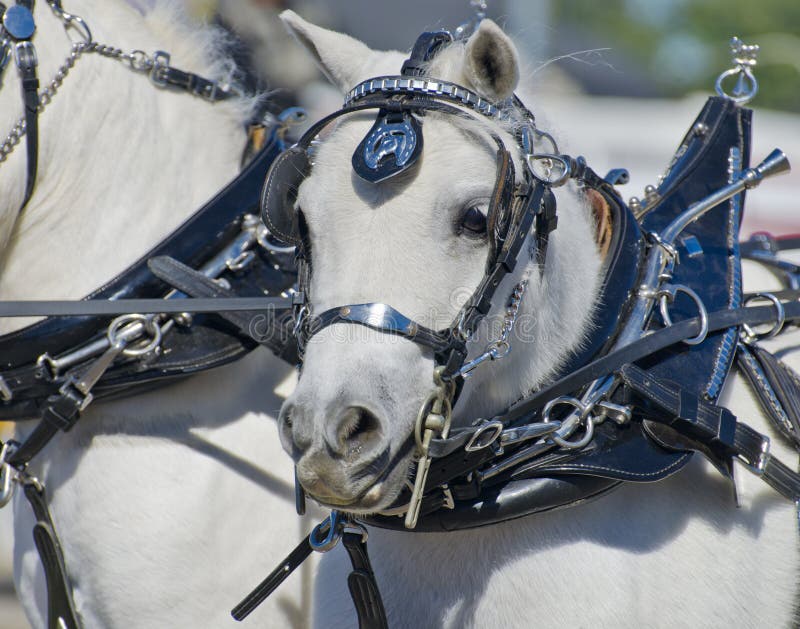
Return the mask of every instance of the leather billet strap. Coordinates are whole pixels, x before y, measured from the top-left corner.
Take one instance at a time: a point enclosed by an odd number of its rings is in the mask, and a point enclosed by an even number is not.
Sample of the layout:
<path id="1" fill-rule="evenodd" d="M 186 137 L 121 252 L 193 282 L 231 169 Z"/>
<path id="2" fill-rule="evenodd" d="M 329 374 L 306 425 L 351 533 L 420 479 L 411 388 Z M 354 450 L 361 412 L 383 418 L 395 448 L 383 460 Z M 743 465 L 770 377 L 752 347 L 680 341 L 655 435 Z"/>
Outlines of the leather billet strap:
<path id="1" fill-rule="evenodd" d="M 719 469 L 725 469 L 734 457 L 740 460 L 786 498 L 796 503 L 800 498 L 800 475 L 769 455 L 769 439 L 740 421 L 729 411 L 668 383 L 654 378 L 645 371 L 631 364 L 624 367 L 618 372 L 628 392 L 632 392 L 635 399 L 643 400 L 651 411 L 647 415 L 648 421 L 663 424 L 679 435 L 698 445 Z"/>
<path id="2" fill-rule="evenodd" d="M 81 624 L 73 604 L 71 590 L 68 580 L 62 551 L 49 510 L 44 487 L 35 483 L 29 483 L 24 485 L 24 492 L 33 510 L 37 521 L 33 530 L 34 541 L 40 556 L 45 575 L 47 591 L 48 619 L 48 629 L 81 629 Z"/>
<path id="3" fill-rule="evenodd" d="M 795 372 L 770 352 L 757 344 L 740 342 L 737 348 L 737 364 L 747 378 L 768 418 L 789 443 L 800 449 L 800 382 Z"/>
<path id="4" fill-rule="evenodd" d="M 23 469 L 53 438 L 61 430 L 68 432 L 79 419 L 86 397 L 72 386 L 65 385 L 58 394 L 49 397 L 42 408 L 39 422 L 29 436 L 13 453 L 9 458 L 8 463 L 19 470 Z"/>
<path id="5" fill-rule="evenodd" d="M 380 593 L 371 565 L 367 550 L 367 542 L 363 534 L 348 532 L 344 532 L 342 536 L 342 542 L 350 558 L 353 570 L 348 577 L 348 585 L 353 602 L 356 609 L 359 622 L 359 629 L 388 629 L 388 623 Z"/>

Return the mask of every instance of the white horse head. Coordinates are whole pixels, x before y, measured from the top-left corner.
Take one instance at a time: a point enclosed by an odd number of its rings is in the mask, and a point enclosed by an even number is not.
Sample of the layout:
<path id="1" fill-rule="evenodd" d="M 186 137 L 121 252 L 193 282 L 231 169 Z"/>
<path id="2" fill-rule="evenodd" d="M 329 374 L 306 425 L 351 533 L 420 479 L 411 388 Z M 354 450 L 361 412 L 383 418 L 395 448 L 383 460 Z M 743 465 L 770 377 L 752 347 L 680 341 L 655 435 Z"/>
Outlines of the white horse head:
<path id="1" fill-rule="evenodd" d="M 791 626 L 796 595 L 798 546 L 796 512 L 759 479 L 743 473 L 736 482 L 746 503 L 738 510 L 717 471 L 697 455 L 682 472 L 656 485 L 626 482 L 607 498 L 570 509 L 552 511 L 475 530 L 412 534 L 370 527 L 370 553 L 390 623 L 399 627 L 592 626 Z M 471 123 L 432 111 L 423 117 L 423 155 L 415 166 L 382 184 L 367 184 L 352 171 L 351 157 L 373 122 L 374 114 L 350 114 L 315 147 L 311 172 L 299 190 L 297 209 L 306 225 L 311 264 L 309 297 L 313 314 L 359 302 L 385 303 L 429 328 L 446 328 L 482 278 L 489 250 L 484 224 L 496 174 L 491 130 L 512 150 L 518 176 L 526 167 L 510 133 L 514 125 L 483 120 Z M 321 329 L 309 339 L 299 385 L 282 410 L 280 432 L 284 447 L 294 457 L 301 483 L 319 501 L 357 512 L 379 511 L 393 502 L 406 482 L 415 419 L 434 384 L 432 352 L 404 338 L 341 322 Z M 588 205 L 567 191 L 560 194 L 558 229 L 553 233 L 543 269 L 525 256 L 499 287 L 492 311 L 470 346 L 478 352 L 497 329 L 504 299 L 522 278 L 529 281 L 520 312 L 527 317 L 509 357 L 485 367 L 468 380 L 455 410 L 454 424 L 494 415 L 529 389 L 540 387 L 586 339 L 599 289 L 601 257 Z M 462 84 L 500 106 L 514 88 L 518 71 L 514 47 L 495 25 L 486 20 L 467 42 L 455 42 L 432 59 L 429 76 Z M 375 52 L 351 38 L 315 28 L 288 12 L 283 19 L 342 91 L 376 75 L 397 74 L 405 54 Z M 354 613 L 343 584 L 350 568 L 344 553 L 329 552 L 323 557 L 315 607 L 319 626 L 352 626 Z M 722 403 L 763 433 L 771 432 L 738 373 L 728 379 Z M 781 458 L 793 456 L 776 438 L 772 446 Z"/>
<path id="2" fill-rule="evenodd" d="M 490 247 L 486 217 L 496 178 L 496 145 L 489 133 L 497 134 L 513 153 L 518 181 L 525 166 L 513 135 L 516 119 L 512 114 L 504 121 L 466 121 L 451 114 L 429 113 L 423 119 L 424 148 L 418 165 L 383 183 L 368 183 L 354 174 L 350 158 L 375 119 L 369 112 L 345 117 L 315 151 L 313 169 L 299 190 L 297 206 L 308 229 L 312 262 L 310 290 L 312 312 L 318 313 L 340 305 L 373 302 L 388 304 L 416 322 L 435 329 L 447 328 L 483 278 Z M 411 434 L 421 406 L 433 389 L 434 352 L 407 340 L 358 326 L 337 323 L 310 338 L 298 387 L 282 409 L 281 431 L 284 447 L 294 456 L 302 485 L 317 499 L 355 511 L 379 510 L 392 502 L 404 485 L 413 454 Z M 473 349 L 482 348 L 501 326 L 506 298 L 520 280 L 529 282 L 522 306 L 527 343 L 502 362 L 470 378 L 457 409 L 458 422 L 467 422 L 510 401 L 530 387 L 538 386 L 580 345 L 592 318 L 584 298 L 595 291 L 601 259 L 594 241 L 592 216 L 585 203 L 567 191 L 559 206 L 560 224 L 552 239 L 544 269 L 536 263 L 531 241 L 524 245 L 519 266 L 499 287 L 494 309 L 472 342 Z M 454 42 L 431 59 L 429 76 L 462 85 L 507 110 L 519 74 L 516 47 L 493 22 L 486 19 L 467 41 Z M 344 91 L 373 76 L 399 73 L 405 54 L 373 51 L 349 37 L 312 26 L 290 12 L 283 19 L 316 58 L 327 75 Z"/>

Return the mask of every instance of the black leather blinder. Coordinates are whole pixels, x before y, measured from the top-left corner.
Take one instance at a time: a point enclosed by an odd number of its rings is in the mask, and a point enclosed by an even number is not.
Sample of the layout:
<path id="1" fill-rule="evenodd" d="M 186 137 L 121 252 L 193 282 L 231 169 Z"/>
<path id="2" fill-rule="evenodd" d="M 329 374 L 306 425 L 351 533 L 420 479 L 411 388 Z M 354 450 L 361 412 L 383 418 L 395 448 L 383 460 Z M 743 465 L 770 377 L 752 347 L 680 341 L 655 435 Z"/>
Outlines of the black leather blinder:
<path id="1" fill-rule="evenodd" d="M 301 237 L 295 205 L 299 188 L 303 181 L 310 174 L 311 166 L 306 149 L 299 145 L 290 148 L 277 157 L 270 168 L 262 191 L 261 202 L 262 219 L 272 235 L 290 245 L 301 246 Z"/>
<path id="2" fill-rule="evenodd" d="M 489 266 L 493 265 L 507 238 L 512 223 L 514 187 L 515 181 L 515 169 L 510 153 L 503 147 L 497 151 L 497 174 L 494 189 L 490 201 L 488 212 L 487 223 L 489 238 L 490 252 L 488 260 Z"/>

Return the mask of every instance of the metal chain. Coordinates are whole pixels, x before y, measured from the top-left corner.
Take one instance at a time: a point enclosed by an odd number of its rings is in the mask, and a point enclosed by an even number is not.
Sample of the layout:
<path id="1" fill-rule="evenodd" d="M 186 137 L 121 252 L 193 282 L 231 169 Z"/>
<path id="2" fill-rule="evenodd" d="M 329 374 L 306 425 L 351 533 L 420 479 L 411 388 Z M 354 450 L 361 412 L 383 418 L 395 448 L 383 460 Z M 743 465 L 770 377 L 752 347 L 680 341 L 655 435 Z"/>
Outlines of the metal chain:
<path id="1" fill-rule="evenodd" d="M 511 351 L 511 345 L 509 337 L 514 327 L 527 286 L 529 280 L 523 280 L 514 286 L 509 301 L 504 318 L 500 336 L 497 340 L 490 342 L 485 348 L 483 353 L 463 365 L 454 376 L 461 376 L 466 378 L 481 364 L 488 360 L 496 360 L 504 358 Z"/>
<path id="2" fill-rule="evenodd" d="M 125 53 L 121 48 L 96 42 L 92 38 L 91 31 L 85 21 L 78 16 L 66 13 L 59 2 L 48 0 L 48 4 L 59 19 L 63 22 L 66 31 L 76 30 L 82 41 L 73 41 L 71 52 L 64 62 L 58 69 L 53 79 L 40 93 L 38 111 L 41 114 L 53 99 L 64 80 L 79 58 L 85 53 L 96 53 L 104 57 L 125 62 L 132 71 L 149 74 L 156 69 L 169 67 L 169 54 L 159 50 L 152 56 L 138 49 Z M 25 117 L 21 117 L 15 124 L 0 147 L 0 163 L 4 162 L 14 150 L 26 133 Z"/>

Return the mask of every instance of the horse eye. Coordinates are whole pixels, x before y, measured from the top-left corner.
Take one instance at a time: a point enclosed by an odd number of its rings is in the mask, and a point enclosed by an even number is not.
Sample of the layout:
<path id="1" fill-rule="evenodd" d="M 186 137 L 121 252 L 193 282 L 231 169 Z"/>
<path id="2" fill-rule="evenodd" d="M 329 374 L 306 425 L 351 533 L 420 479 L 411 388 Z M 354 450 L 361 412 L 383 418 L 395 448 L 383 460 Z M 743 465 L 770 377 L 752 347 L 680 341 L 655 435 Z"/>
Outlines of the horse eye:
<path id="1" fill-rule="evenodd" d="M 463 231 L 470 235 L 481 236 L 487 232 L 487 219 L 484 213 L 476 205 L 468 208 L 462 217 L 460 225 Z"/>

